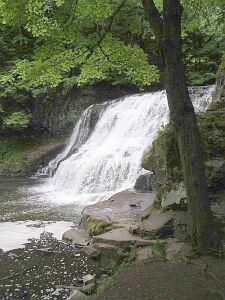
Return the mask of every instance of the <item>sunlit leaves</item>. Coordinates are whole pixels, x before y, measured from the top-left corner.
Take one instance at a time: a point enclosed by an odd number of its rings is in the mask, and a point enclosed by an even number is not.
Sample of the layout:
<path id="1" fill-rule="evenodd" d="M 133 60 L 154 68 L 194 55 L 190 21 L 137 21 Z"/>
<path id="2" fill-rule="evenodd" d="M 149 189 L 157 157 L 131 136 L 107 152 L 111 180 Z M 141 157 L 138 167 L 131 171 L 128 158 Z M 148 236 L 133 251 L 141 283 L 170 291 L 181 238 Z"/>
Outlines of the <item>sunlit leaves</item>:
<path id="1" fill-rule="evenodd" d="M 79 51 L 68 50 L 53 54 L 49 56 L 45 55 L 43 60 L 43 53 L 39 56 L 37 53 L 36 59 L 32 61 L 23 60 L 17 63 L 16 69 L 20 80 L 22 81 L 27 88 L 33 88 L 41 86 L 51 87 L 55 87 L 59 85 L 62 81 L 66 74 L 74 67 L 82 61 L 84 61 L 87 54 L 85 51 Z"/>
<path id="2" fill-rule="evenodd" d="M 147 56 L 143 51 L 143 50 L 137 47 L 129 45 L 125 45 L 124 43 L 109 36 L 108 36 L 102 44 L 101 47 L 96 49 L 94 53 L 88 61 L 83 65 L 81 69 L 81 73 L 77 80 L 78 85 L 94 82 L 109 78 L 113 81 L 117 80 L 118 77 L 123 77 L 127 82 L 131 82 L 142 88 L 150 85 L 154 82 L 159 80 L 159 73 L 156 67 L 148 64 Z"/>
<path id="3" fill-rule="evenodd" d="M 3 24 L 7 24 L 17 26 L 24 26 L 27 30 L 32 32 L 33 36 L 45 36 L 50 31 L 57 27 L 57 22 L 52 17 L 52 13 L 57 5 L 62 4 L 62 1 L 46 0 L 17 0 L 19 1 L 11 0 L 0 0 L 0 6 L 1 10 L 0 15 L 1 21 Z"/>
<path id="4" fill-rule="evenodd" d="M 81 20 L 85 21 L 87 27 L 93 24 L 100 22 L 102 22 L 108 17 L 112 14 L 112 6 L 110 5 L 110 1 L 106 0 L 97 0 L 99 1 L 93 0 L 84 0 L 80 1 L 77 1 L 76 14 L 78 18 L 78 21 Z"/>
<path id="5" fill-rule="evenodd" d="M 15 25 L 19 24 L 24 26 L 33 36 L 41 38 L 42 42 L 36 48 L 33 59 L 24 59 L 17 62 L 9 75 L 5 74 L 0 82 L 5 92 L 9 92 L 9 85 L 16 86 L 20 83 L 27 90 L 33 91 L 41 87 L 56 87 L 66 80 L 73 68 L 80 69 L 80 74 L 75 80 L 79 85 L 96 82 L 105 79 L 110 80 L 115 83 L 120 81 L 131 82 L 142 88 L 158 80 L 158 72 L 156 67 L 149 65 L 147 56 L 135 43 L 135 37 L 143 33 L 144 16 L 140 0 L 132 0 L 125 2 L 119 11 L 114 15 L 121 4 L 123 0 L 84 0 L 80 1 L 70 0 L 16 0 L 0 0 L 3 7 L 2 17 L 5 23 Z M 105 30 L 109 31 L 99 45 L 98 41 L 105 35 Z M 112 16 L 113 16 L 113 23 L 109 26 Z"/>

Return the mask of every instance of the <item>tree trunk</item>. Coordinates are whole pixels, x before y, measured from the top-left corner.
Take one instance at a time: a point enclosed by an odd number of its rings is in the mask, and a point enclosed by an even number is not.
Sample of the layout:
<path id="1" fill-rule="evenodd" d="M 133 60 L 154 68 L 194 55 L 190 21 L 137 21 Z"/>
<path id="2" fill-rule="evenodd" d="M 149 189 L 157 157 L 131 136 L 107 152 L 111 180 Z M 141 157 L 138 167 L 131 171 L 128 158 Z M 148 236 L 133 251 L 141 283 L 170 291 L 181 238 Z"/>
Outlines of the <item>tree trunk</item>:
<path id="1" fill-rule="evenodd" d="M 217 233 L 211 209 L 206 177 L 205 176 L 204 164 L 199 131 L 196 117 L 192 103 L 190 99 L 185 76 L 184 66 L 182 57 L 181 21 L 182 11 L 182 7 L 179 0 L 163 0 L 163 20 L 154 4 L 154 0 L 142 0 L 143 7 L 150 24 L 158 41 L 160 49 L 162 52 L 161 56 L 163 60 L 164 78 L 164 84 L 166 89 L 170 113 L 170 119 L 175 131 L 182 167 L 183 174 L 187 195 L 188 208 L 192 222 L 192 234 L 194 242 L 202 253 L 208 253 L 210 249 L 217 249 L 220 245 L 220 239 Z"/>
<path id="2" fill-rule="evenodd" d="M 190 212 L 192 223 L 192 230 L 194 241 L 202 252 L 207 253 L 211 249 L 219 248 L 220 240 L 217 233 L 211 210 L 210 201 L 204 167 L 203 157 L 197 120 L 192 103 L 190 99 L 188 89 L 186 83 L 184 67 L 182 59 L 181 19 L 182 12 L 182 8 L 179 0 L 163 0 L 163 44 L 164 66 L 164 80 L 170 112 L 170 118 L 175 131 L 182 167 L 188 202 L 188 207 Z"/>

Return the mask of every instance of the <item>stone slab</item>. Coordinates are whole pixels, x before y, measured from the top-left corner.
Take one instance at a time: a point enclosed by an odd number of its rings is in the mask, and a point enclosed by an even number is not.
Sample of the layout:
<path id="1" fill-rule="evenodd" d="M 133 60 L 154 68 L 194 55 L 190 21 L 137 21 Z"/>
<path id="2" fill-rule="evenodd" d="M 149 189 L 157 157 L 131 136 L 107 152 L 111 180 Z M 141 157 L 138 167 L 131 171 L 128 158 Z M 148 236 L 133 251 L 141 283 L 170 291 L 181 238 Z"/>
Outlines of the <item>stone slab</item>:
<path id="1" fill-rule="evenodd" d="M 77 228 L 71 228 L 63 234 L 62 238 L 63 240 L 71 242 L 71 243 L 83 246 L 86 246 L 88 244 L 88 240 L 86 239 L 85 232 L 84 230 Z"/>
<path id="2" fill-rule="evenodd" d="M 135 244 L 138 246 L 152 245 L 157 242 L 154 240 L 146 240 L 137 236 L 133 236 L 129 231 L 129 230 L 125 228 L 121 228 L 119 229 L 115 229 L 105 233 L 104 234 L 93 237 L 93 244 L 98 243 L 108 244 L 122 248 L 130 245 Z"/>
<path id="3" fill-rule="evenodd" d="M 152 250 L 152 248 L 150 247 L 145 247 L 140 249 L 139 249 L 137 253 L 137 257 L 136 258 L 137 262 L 146 262 L 144 261 L 148 260 L 153 257 Z"/>
<path id="4" fill-rule="evenodd" d="M 138 218 L 140 218 L 146 210 L 149 207 L 153 204 L 155 197 L 155 192 L 140 192 L 133 190 L 126 190 L 115 194 L 107 200 L 98 202 L 96 204 L 85 207 L 82 214 L 83 215 L 81 223 L 82 228 L 86 230 L 85 216 L 91 216 L 93 219 L 102 220 L 109 223 L 118 223 L 123 225 L 121 226 L 129 227 L 132 222 L 136 222 Z"/>
<path id="5" fill-rule="evenodd" d="M 148 219 L 147 219 L 142 223 L 140 228 L 143 230 L 150 232 L 152 231 L 156 232 L 159 231 L 165 227 L 168 222 L 172 221 L 174 217 L 174 213 L 171 211 L 167 211 L 169 212 L 164 212 L 150 215 Z"/>

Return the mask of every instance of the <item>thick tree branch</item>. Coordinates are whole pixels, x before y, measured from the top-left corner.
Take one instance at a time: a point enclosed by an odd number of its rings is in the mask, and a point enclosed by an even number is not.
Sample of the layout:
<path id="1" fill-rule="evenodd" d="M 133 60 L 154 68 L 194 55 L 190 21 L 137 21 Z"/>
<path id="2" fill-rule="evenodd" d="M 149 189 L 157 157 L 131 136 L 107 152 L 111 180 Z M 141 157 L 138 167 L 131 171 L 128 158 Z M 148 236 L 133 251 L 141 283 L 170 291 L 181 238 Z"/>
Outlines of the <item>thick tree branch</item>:
<path id="1" fill-rule="evenodd" d="M 110 17 L 107 25 L 105 29 L 103 34 L 100 37 L 100 38 L 96 44 L 96 46 L 99 46 L 106 36 L 107 34 L 110 30 L 114 20 L 116 16 L 120 11 L 126 3 L 129 0 L 123 0 L 117 8 Z"/>
<path id="2" fill-rule="evenodd" d="M 115 18 L 117 15 L 127 2 L 129 0 L 122 0 L 120 4 L 115 10 L 109 18 L 108 22 L 103 33 L 100 36 L 97 42 L 91 47 L 86 47 L 87 49 L 80 54 L 81 55 L 76 56 L 76 59 L 89 52 L 85 60 L 87 61 L 93 54 L 96 48 L 99 48 L 104 55 L 109 61 L 109 59 L 108 55 L 104 52 L 101 46 L 101 44 L 105 38 L 107 34 L 110 30 Z"/>
<path id="3" fill-rule="evenodd" d="M 88 54 L 87 59 L 89 59 L 92 55 L 93 54 L 95 49 L 101 46 L 101 44 L 105 38 L 107 34 L 110 30 L 115 18 L 120 11 L 126 3 L 129 0 L 123 0 L 120 4 L 115 10 L 111 16 L 110 16 L 107 24 L 104 31 L 98 40 L 92 48 L 89 55 Z"/>
<path id="4" fill-rule="evenodd" d="M 142 0 L 142 4 L 146 15 L 146 17 L 149 22 L 154 33 L 156 39 L 159 44 L 161 44 L 163 36 L 163 21 L 158 10 L 155 5 L 154 1 L 152 0 Z"/>
<path id="5" fill-rule="evenodd" d="M 161 80 L 163 81 L 164 60 L 163 53 L 163 20 L 160 15 L 159 11 L 155 5 L 154 1 L 152 0 L 140 0 L 142 1 L 143 9 L 144 9 L 146 18 L 150 25 L 152 29 L 155 36 L 156 44 L 157 47 L 156 52 L 156 56 L 158 56 L 158 66 L 161 72 L 160 71 Z"/>

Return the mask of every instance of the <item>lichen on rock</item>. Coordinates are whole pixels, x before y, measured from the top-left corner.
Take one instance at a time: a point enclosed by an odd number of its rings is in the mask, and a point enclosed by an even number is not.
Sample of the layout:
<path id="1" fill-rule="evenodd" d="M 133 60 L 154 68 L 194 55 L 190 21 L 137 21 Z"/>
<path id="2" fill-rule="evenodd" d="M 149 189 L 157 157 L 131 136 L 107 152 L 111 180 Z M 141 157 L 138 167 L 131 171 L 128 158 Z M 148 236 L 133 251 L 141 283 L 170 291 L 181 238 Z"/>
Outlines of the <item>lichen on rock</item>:
<path id="1" fill-rule="evenodd" d="M 89 233 L 93 236 L 102 234 L 108 231 L 109 231 L 113 228 L 113 224 L 111 223 L 109 223 L 101 219 L 95 219 L 90 216 L 87 216 L 87 224 Z"/>

